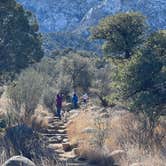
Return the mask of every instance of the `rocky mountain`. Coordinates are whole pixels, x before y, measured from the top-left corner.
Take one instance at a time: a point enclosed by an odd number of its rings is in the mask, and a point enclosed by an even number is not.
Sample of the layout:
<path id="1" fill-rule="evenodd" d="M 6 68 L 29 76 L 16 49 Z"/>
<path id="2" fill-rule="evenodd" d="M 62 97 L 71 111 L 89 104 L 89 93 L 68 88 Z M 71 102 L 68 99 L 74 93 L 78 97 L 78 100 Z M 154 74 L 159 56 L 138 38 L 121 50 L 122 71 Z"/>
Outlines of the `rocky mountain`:
<path id="1" fill-rule="evenodd" d="M 166 0 L 15 0 L 24 6 L 28 10 L 32 11 L 36 15 L 39 24 L 40 30 L 43 34 L 43 45 L 46 55 L 54 50 L 59 50 L 67 48 L 70 48 L 78 50 L 83 50 L 100 52 L 100 48 L 96 42 L 89 41 L 89 28 L 97 24 L 100 20 L 106 16 L 116 14 L 114 13 L 122 12 L 137 11 L 143 13 L 147 18 L 148 22 L 153 30 L 160 29 L 166 29 L 166 19 L 165 15 L 166 11 Z"/>
<path id="2" fill-rule="evenodd" d="M 166 16 L 165 18 L 166 10 L 166 1 L 164 0 L 104 0 L 101 4 L 94 7 L 89 10 L 81 21 L 78 30 L 81 31 L 79 30 L 83 31 L 89 27 L 94 25 L 95 24 L 103 17 L 108 15 L 112 15 L 119 12 L 127 12 L 134 11 L 139 12 L 146 16 L 148 23 L 151 27 L 153 29 L 166 29 Z"/>
<path id="3" fill-rule="evenodd" d="M 157 29 L 166 29 L 166 19 L 165 15 L 166 11 L 166 0 L 16 0 L 20 3 L 27 9 L 31 11 L 36 14 L 40 25 L 40 29 L 42 32 L 67 31 L 69 32 L 74 31 L 81 32 L 85 30 L 91 26 L 95 24 L 102 18 L 105 16 L 119 12 L 123 12 L 136 11 L 143 13 L 147 17 L 148 21 L 152 28 Z"/>
<path id="4" fill-rule="evenodd" d="M 102 0 L 17 0 L 17 2 L 21 3 L 25 8 L 32 11 L 37 16 L 40 26 L 41 31 L 47 32 L 60 31 L 70 31 L 77 27 L 84 16 L 89 10 L 99 2 Z"/>

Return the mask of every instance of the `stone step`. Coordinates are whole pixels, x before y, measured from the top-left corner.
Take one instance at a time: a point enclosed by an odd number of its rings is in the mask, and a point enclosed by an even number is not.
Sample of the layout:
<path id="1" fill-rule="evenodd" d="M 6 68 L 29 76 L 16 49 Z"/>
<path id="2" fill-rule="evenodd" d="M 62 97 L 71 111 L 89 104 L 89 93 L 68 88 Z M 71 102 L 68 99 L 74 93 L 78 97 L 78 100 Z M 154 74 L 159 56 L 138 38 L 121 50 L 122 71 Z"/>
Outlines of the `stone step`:
<path id="1" fill-rule="evenodd" d="M 60 140 L 52 139 L 54 140 L 50 140 L 46 143 L 48 144 L 52 144 L 61 143 L 63 142 Z"/>
<path id="2" fill-rule="evenodd" d="M 54 133 L 41 133 L 42 136 L 47 137 L 54 137 L 58 136 L 67 137 L 67 135 L 65 131 L 64 130 L 62 134 L 62 131 L 58 131 Z"/>
<path id="3" fill-rule="evenodd" d="M 70 141 L 68 140 L 70 139 L 66 138 L 62 140 L 62 143 L 66 143 Z"/>
<path id="4" fill-rule="evenodd" d="M 40 132 L 40 133 L 45 135 L 50 134 L 66 134 L 67 132 L 67 130 L 66 129 L 62 129 L 57 127 L 53 129 L 45 129 L 41 131 Z"/>
<path id="5" fill-rule="evenodd" d="M 58 134 L 66 134 L 68 132 L 65 130 L 60 129 L 56 131 Z"/>
<path id="6" fill-rule="evenodd" d="M 66 164 L 69 166 L 88 166 L 88 163 L 70 163 Z"/>
<path id="7" fill-rule="evenodd" d="M 64 154 L 64 151 L 62 149 L 58 149 L 54 151 L 59 155 Z"/>
<path id="8" fill-rule="evenodd" d="M 52 125 L 48 125 L 47 129 L 54 129 L 54 130 L 58 128 L 57 126 L 50 124 Z"/>
<path id="9" fill-rule="evenodd" d="M 75 158 L 75 156 L 71 151 L 69 152 L 65 152 L 59 155 L 59 156 L 62 160 L 63 157 L 63 159 L 67 159 L 68 162 L 72 162 L 71 161 L 73 162 L 73 158 Z"/>
<path id="10" fill-rule="evenodd" d="M 52 133 L 54 134 L 48 133 L 42 133 L 42 136 L 49 137 L 56 137 L 57 135 L 57 133 Z"/>
<path id="11" fill-rule="evenodd" d="M 66 129 L 66 126 L 65 125 L 61 125 L 60 127 L 59 125 L 59 129 L 63 129 L 61 130 Z"/>
<path id="12" fill-rule="evenodd" d="M 50 143 L 48 144 L 57 143 L 62 143 L 62 142 L 64 138 L 60 136 L 56 137 L 49 138 L 48 142 Z"/>
<path id="13" fill-rule="evenodd" d="M 50 122 L 48 126 L 55 126 L 53 127 L 57 126 L 58 127 L 64 125 L 64 123 L 62 122 L 55 122 L 57 121 L 51 123 Z"/>
<path id="14" fill-rule="evenodd" d="M 61 137 L 57 137 L 59 138 L 55 137 L 49 138 L 48 142 L 47 140 L 48 144 L 61 143 L 66 143 L 68 141 L 64 141 L 62 140 L 67 139 L 67 137 L 63 137 L 65 136 Z"/>
<path id="15" fill-rule="evenodd" d="M 44 137 L 45 138 L 49 148 L 55 151 L 55 155 L 56 155 L 60 163 L 63 163 L 60 165 L 66 165 L 66 162 L 68 166 L 89 166 L 89 164 L 85 162 L 87 161 L 82 161 L 77 159 L 77 148 L 74 150 L 72 146 L 70 145 L 67 133 L 67 126 L 68 122 L 66 122 L 63 120 L 59 120 L 59 118 L 57 117 L 53 117 L 50 113 L 50 117 L 48 117 L 48 127 L 40 132 Z M 69 122 L 72 123 L 71 119 Z"/>
<path id="16" fill-rule="evenodd" d="M 62 148 L 62 144 L 54 143 L 56 144 L 49 144 L 49 146 L 48 147 L 55 150 L 59 150 L 57 149 L 64 150 Z"/>
<path id="17" fill-rule="evenodd" d="M 47 140 L 47 144 L 49 145 L 50 144 L 57 144 L 68 143 L 70 141 L 67 139 L 62 140 L 64 139 L 49 139 L 51 140 Z"/>
<path id="18" fill-rule="evenodd" d="M 40 131 L 40 133 L 45 134 L 56 134 L 58 129 L 44 129 Z"/>

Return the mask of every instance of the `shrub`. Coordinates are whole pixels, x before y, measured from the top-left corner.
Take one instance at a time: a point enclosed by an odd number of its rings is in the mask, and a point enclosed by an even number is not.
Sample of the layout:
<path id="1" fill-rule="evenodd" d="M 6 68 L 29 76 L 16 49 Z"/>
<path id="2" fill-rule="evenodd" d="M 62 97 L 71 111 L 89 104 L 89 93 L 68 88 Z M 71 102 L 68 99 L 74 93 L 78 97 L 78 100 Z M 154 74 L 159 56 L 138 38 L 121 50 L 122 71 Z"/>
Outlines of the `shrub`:
<path id="1" fill-rule="evenodd" d="M 0 119 L 0 128 L 6 128 L 6 121 L 4 119 Z"/>
<path id="2" fill-rule="evenodd" d="M 4 92 L 4 88 L 2 87 L 0 87 L 0 98 Z"/>
<path id="3" fill-rule="evenodd" d="M 97 97 L 98 97 L 100 101 L 102 106 L 104 106 L 104 107 L 109 105 L 109 103 L 108 96 L 109 98 L 111 91 L 112 93 L 111 83 L 112 79 L 111 78 L 111 68 L 109 64 L 102 66 L 104 67 L 95 70 L 95 78 L 93 82 L 93 91 Z"/>
<path id="4" fill-rule="evenodd" d="M 17 112 L 21 113 L 22 109 L 24 112 L 24 118 L 27 119 L 33 114 L 35 109 L 37 106 L 42 95 L 44 86 L 43 77 L 42 75 L 38 73 L 33 69 L 28 69 L 23 72 L 22 73 L 16 82 L 8 88 L 8 94 L 10 101 L 11 105 L 14 109 Z"/>
<path id="5" fill-rule="evenodd" d="M 93 137 L 94 137 L 94 141 L 93 142 L 97 150 L 98 149 L 103 150 L 103 148 L 105 144 L 106 140 L 108 137 L 108 130 L 109 132 L 108 127 L 108 121 L 105 119 L 100 118 L 102 117 L 96 117 L 94 120 L 94 124 L 96 131 Z"/>
<path id="6" fill-rule="evenodd" d="M 56 157 L 54 151 L 48 148 L 47 147 L 45 143 L 42 139 L 40 135 L 39 135 L 31 129 L 31 128 L 24 124 L 22 124 L 7 129 L 5 134 L 0 140 L 0 164 L 2 165 L 6 160 L 15 155 L 21 155 L 26 157 L 32 160 L 37 166 L 41 166 L 44 158 L 49 160 L 50 161 L 54 162 L 56 161 Z"/>
<path id="7" fill-rule="evenodd" d="M 43 97 L 42 96 L 43 100 L 43 104 L 51 111 L 55 110 L 54 109 L 55 103 L 55 95 L 56 97 L 55 90 L 52 88 L 48 88 L 44 90 Z"/>
<path id="8" fill-rule="evenodd" d="M 69 86 L 74 90 L 76 90 L 80 88 L 83 90 L 87 91 L 91 85 L 91 77 L 92 71 L 91 66 L 90 62 L 89 64 L 90 58 L 84 57 L 79 55 L 81 54 L 77 53 L 74 53 L 72 54 L 71 54 L 66 57 L 61 58 L 59 64 L 59 70 L 61 71 L 60 73 L 60 77 L 67 77 L 68 81 L 71 85 Z"/>

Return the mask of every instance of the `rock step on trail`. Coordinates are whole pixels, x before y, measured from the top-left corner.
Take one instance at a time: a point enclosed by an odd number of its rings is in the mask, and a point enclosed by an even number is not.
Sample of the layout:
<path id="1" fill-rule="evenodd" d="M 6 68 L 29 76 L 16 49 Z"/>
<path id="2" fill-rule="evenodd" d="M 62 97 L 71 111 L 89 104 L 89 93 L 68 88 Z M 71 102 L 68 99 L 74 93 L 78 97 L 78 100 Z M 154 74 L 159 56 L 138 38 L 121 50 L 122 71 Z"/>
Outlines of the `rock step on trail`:
<path id="1" fill-rule="evenodd" d="M 48 117 L 48 123 L 49 123 L 47 128 L 43 129 L 40 133 L 45 139 L 49 148 L 54 150 L 56 155 L 59 162 L 63 164 L 67 163 L 68 166 L 87 166 L 89 165 L 85 162 L 84 162 L 77 160 L 78 156 L 75 153 L 70 144 L 67 133 L 67 122 L 63 122 L 63 120 L 59 120 L 57 117 L 53 117 L 52 116 Z"/>

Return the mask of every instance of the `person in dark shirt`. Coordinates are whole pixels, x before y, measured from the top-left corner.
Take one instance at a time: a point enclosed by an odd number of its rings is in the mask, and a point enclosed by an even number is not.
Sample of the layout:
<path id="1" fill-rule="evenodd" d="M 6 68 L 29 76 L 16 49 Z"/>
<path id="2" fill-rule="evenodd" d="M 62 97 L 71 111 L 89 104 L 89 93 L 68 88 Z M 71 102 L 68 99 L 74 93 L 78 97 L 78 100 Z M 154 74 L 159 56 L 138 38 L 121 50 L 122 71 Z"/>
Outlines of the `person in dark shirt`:
<path id="1" fill-rule="evenodd" d="M 57 115 L 61 121 L 61 117 L 62 103 L 62 95 L 58 94 L 57 93 L 56 100 L 56 105 L 57 111 Z"/>

